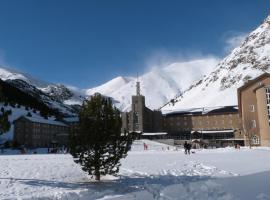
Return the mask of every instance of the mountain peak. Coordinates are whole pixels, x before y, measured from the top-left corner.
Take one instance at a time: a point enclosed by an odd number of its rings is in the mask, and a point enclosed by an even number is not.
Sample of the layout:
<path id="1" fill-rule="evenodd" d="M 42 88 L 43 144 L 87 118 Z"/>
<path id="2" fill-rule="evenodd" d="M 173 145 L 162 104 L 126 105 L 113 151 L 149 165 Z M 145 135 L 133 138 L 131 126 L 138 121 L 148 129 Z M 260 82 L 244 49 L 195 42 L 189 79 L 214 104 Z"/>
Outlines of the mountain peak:
<path id="1" fill-rule="evenodd" d="M 270 72 L 270 16 L 268 16 L 261 25 L 249 34 L 241 45 L 233 50 L 230 54 L 223 59 L 219 63 L 213 71 L 202 79 L 189 87 L 189 89 L 184 92 L 182 96 L 177 98 L 171 103 L 165 106 L 162 110 L 179 109 L 197 107 L 222 106 L 233 105 L 237 105 L 237 88 L 241 86 L 250 79 L 252 79 L 265 72 Z"/>
<path id="2" fill-rule="evenodd" d="M 264 23 L 268 23 L 269 25 L 270 21 L 270 15 L 268 15 L 264 21 Z"/>

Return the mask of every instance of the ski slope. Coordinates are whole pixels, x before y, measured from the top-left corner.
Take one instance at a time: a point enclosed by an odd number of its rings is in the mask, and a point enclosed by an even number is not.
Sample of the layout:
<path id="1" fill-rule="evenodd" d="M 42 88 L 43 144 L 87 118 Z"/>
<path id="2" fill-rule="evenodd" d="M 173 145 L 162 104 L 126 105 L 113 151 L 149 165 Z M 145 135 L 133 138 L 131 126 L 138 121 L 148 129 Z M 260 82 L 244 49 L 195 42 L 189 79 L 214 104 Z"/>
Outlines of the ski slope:
<path id="1" fill-rule="evenodd" d="M 90 177 L 81 170 L 79 165 L 74 163 L 71 156 L 67 154 L 31 154 L 31 150 L 28 155 L 6 155 L 12 153 L 9 151 L 0 156 L 0 199 L 26 199 L 30 200 L 65 199 L 71 200 L 108 199 L 120 200 L 133 199 L 181 199 L 185 200 L 190 199 L 211 199 L 215 200 L 244 199 L 246 200 L 251 199 L 270 199 L 270 192 L 269 188 L 270 180 L 270 148 L 256 148 L 252 149 L 244 148 L 237 150 L 232 148 L 218 149 L 196 150 L 196 154 L 184 155 L 182 148 L 177 150 L 173 147 L 145 140 L 145 141 L 135 141 L 132 148 L 126 159 L 122 160 L 122 165 L 120 169 L 120 177 L 116 178 L 111 176 L 103 177 L 102 181 L 98 183 L 90 180 Z M 143 142 L 148 144 L 149 150 L 143 151 Z"/>

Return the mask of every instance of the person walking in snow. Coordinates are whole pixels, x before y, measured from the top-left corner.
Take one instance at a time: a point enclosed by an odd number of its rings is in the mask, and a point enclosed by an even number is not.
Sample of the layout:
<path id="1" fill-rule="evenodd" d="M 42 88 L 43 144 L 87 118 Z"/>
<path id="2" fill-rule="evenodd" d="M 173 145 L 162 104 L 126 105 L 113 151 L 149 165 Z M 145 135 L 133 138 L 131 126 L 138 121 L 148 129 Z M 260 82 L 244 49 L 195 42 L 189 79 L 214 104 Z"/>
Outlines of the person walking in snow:
<path id="1" fill-rule="evenodd" d="M 188 145 L 187 141 L 185 141 L 184 146 L 184 151 L 186 155 L 188 152 Z"/>
<path id="2" fill-rule="evenodd" d="M 189 142 L 187 145 L 187 152 L 190 156 L 191 145 L 192 146 Z"/>
<path id="3" fill-rule="evenodd" d="M 144 147 L 144 150 L 147 150 L 147 144 L 145 143 L 143 143 Z"/>

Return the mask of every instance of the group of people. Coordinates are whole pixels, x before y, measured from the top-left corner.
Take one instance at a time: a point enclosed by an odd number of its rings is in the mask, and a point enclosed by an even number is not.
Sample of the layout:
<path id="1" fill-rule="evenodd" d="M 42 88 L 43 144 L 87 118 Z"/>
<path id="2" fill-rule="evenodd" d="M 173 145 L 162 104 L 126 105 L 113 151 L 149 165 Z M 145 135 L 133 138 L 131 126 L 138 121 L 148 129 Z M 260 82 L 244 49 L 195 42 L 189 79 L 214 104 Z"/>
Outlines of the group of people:
<path id="1" fill-rule="evenodd" d="M 190 151 L 192 146 L 189 142 L 188 144 L 187 141 L 185 141 L 184 146 L 184 150 L 185 154 L 190 154 Z"/>

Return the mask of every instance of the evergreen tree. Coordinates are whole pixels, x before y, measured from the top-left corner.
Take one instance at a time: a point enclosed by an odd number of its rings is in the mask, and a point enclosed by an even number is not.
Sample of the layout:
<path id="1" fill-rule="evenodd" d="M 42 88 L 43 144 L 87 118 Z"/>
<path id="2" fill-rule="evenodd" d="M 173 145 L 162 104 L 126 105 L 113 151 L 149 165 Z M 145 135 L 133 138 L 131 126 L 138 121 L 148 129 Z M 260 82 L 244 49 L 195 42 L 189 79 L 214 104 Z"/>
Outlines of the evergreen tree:
<path id="1" fill-rule="evenodd" d="M 0 116 L 0 135 L 8 131 L 9 131 L 10 127 L 11 126 L 9 121 L 8 118 L 8 117 L 11 113 L 11 111 L 6 111 L 3 109 L 1 109 Z"/>
<path id="2" fill-rule="evenodd" d="M 2 86 L 0 84 L 0 102 L 3 102 L 4 100 L 4 96 L 2 90 Z"/>
<path id="3" fill-rule="evenodd" d="M 87 172 L 90 175 L 95 176 L 95 180 L 100 180 L 100 176 L 108 174 L 115 175 L 119 171 L 120 163 L 120 159 L 126 157 L 127 153 L 131 146 L 132 142 L 132 136 L 126 133 L 121 133 L 121 118 L 120 113 L 112 104 L 111 100 L 103 97 L 99 94 L 95 94 L 90 100 L 83 103 L 79 116 L 79 130 L 71 135 L 70 150 L 75 162 L 80 164 L 83 170 Z"/>

